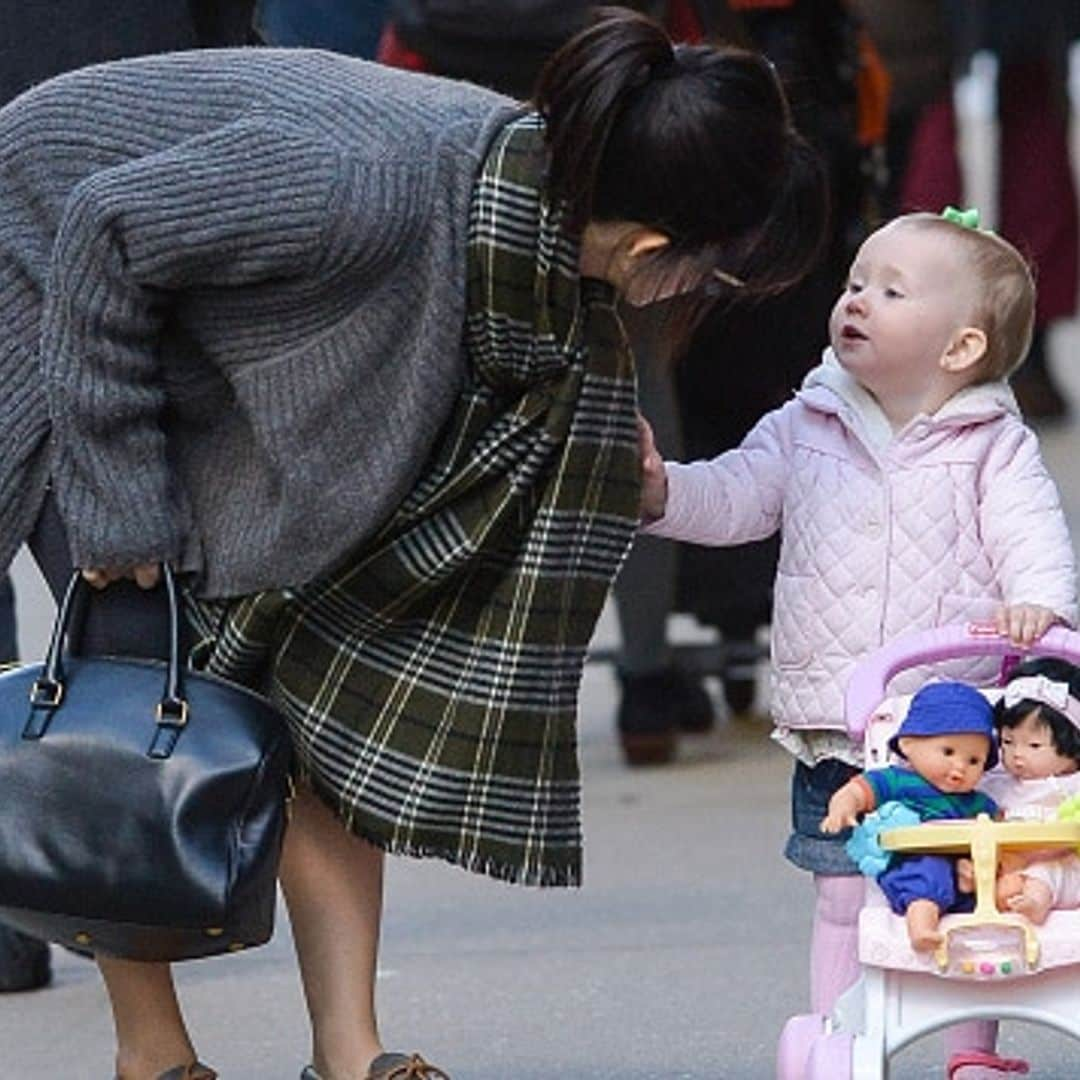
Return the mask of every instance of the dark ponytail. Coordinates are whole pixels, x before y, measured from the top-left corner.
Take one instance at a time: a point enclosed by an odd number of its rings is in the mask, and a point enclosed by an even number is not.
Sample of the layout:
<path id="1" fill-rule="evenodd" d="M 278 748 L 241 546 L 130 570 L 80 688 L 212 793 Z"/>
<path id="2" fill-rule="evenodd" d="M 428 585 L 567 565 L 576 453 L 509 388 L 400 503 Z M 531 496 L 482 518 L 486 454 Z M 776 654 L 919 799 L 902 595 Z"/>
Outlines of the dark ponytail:
<path id="1" fill-rule="evenodd" d="M 694 290 L 695 321 L 737 280 L 743 296 L 775 293 L 799 280 L 816 262 L 828 232 L 826 173 L 816 153 L 793 128 L 788 104 L 772 65 L 759 53 L 708 46 L 673 46 L 663 29 L 651 19 L 626 9 L 600 8 L 595 23 L 572 39 L 545 65 L 536 88 L 535 103 L 545 121 L 551 156 L 550 188 L 554 197 L 566 200 L 571 225 L 579 229 L 592 220 L 626 220 L 658 229 L 669 235 L 672 244 L 647 261 L 641 272 L 661 293 L 673 276 Z"/>
<path id="2" fill-rule="evenodd" d="M 550 59 L 541 72 L 534 95 L 535 105 L 545 120 L 552 161 L 550 180 L 552 194 L 567 201 L 572 208 L 574 224 L 581 228 L 592 218 L 596 184 L 613 123 L 623 107 L 627 94 L 647 83 L 651 70 L 674 63 L 674 48 L 663 28 L 652 20 L 621 8 L 596 8 L 594 24 L 574 37 Z"/>

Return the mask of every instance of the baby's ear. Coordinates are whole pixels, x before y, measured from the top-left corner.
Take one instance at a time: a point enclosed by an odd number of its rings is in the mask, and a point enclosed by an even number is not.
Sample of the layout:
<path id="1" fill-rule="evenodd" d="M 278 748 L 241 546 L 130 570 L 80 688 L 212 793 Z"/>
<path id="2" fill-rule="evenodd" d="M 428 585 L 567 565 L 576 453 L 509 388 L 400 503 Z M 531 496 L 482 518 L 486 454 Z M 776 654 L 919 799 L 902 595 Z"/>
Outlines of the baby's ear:
<path id="1" fill-rule="evenodd" d="M 985 356 L 987 349 L 987 338 L 985 332 L 978 327 L 968 326 L 958 330 L 941 358 L 941 366 L 945 371 L 955 374 L 970 373 Z"/>

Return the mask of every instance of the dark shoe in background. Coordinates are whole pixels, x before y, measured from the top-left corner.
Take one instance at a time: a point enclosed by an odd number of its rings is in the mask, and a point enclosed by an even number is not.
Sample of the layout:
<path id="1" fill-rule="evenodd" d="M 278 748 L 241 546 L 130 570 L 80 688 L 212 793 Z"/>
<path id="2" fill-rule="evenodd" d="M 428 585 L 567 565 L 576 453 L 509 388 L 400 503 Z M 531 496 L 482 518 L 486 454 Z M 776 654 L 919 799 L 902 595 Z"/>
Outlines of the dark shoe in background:
<path id="1" fill-rule="evenodd" d="M 679 732 L 700 733 L 710 730 L 714 722 L 714 713 L 711 699 L 700 678 L 673 666 L 659 671 L 640 675 L 618 673 L 622 694 L 617 715 L 617 728 L 624 756 L 630 766 L 665 764 L 674 758 Z"/>
<path id="2" fill-rule="evenodd" d="M 1052 377 L 1046 357 L 1046 331 L 1042 327 L 1035 331 L 1027 358 L 1022 366 L 1011 378 L 1011 386 L 1024 418 L 1031 422 L 1063 420 L 1069 413 L 1068 403 Z"/>
<path id="3" fill-rule="evenodd" d="M 22 934 L 6 926 L 0 925 L 0 993 L 31 990 L 47 986 L 51 978 L 49 945 Z"/>

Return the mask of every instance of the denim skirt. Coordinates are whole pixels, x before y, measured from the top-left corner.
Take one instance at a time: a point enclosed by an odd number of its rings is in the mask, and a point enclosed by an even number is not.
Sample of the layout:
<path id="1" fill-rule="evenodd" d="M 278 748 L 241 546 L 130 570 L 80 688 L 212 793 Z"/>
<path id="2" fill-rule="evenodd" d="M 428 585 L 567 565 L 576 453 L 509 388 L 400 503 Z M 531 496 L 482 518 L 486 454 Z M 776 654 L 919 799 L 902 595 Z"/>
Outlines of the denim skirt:
<path id="1" fill-rule="evenodd" d="M 827 813 L 829 800 L 833 793 L 862 770 L 837 759 L 826 759 L 811 767 L 797 760 L 792 778 L 791 797 L 792 830 L 785 848 L 785 857 L 796 866 L 814 873 L 833 876 L 859 874 L 858 868 L 845 851 L 844 845 L 851 834 L 850 828 L 831 835 L 820 831 L 820 823 Z"/>

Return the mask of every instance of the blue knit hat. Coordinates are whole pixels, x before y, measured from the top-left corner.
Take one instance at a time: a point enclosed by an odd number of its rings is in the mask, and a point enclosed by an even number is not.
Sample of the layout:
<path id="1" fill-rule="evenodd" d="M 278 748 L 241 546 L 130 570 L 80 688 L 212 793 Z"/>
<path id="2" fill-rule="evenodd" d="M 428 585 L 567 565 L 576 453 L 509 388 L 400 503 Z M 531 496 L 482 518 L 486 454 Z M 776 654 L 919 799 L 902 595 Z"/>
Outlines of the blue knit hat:
<path id="1" fill-rule="evenodd" d="M 967 733 L 984 734 L 988 740 L 986 768 L 992 768 L 997 762 L 998 756 L 992 720 L 993 709 L 986 697 L 973 687 L 957 682 L 931 683 L 918 691 L 911 701 L 908 712 L 898 731 L 889 741 L 889 749 L 903 757 L 898 744 L 900 738 L 911 736 L 930 736 Z"/>

